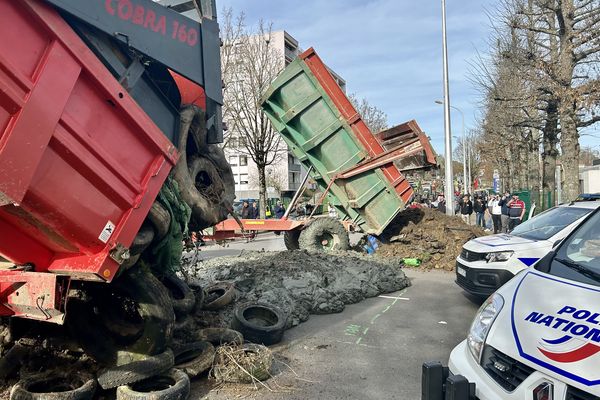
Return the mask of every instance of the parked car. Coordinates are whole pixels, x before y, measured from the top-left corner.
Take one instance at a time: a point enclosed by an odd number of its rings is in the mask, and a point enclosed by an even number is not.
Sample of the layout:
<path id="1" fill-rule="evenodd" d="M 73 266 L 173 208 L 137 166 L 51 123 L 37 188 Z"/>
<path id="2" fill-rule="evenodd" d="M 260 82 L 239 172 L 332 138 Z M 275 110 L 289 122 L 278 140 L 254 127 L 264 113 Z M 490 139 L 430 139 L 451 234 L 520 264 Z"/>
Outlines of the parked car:
<path id="1" fill-rule="evenodd" d="M 579 202 L 580 201 L 593 201 L 600 200 L 600 193 L 583 193 L 579 195 L 575 201 Z"/>
<path id="2" fill-rule="evenodd" d="M 566 203 L 552 208 L 519 225 L 509 234 L 498 234 L 476 238 L 466 243 L 456 261 L 456 282 L 463 290 L 474 295 L 487 297 L 522 270 L 532 265 L 547 254 L 559 241 L 565 237 L 592 211 L 600 206 L 600 202 L 596 201 Z"/>
<path id="3" fill-rule="evenodd" d="M 538 400 L 592 400 L 600 397 L 600 208 L 586 218 L 552 251 L 532 267 L 522 271 L 485 301 L 475 317 L 466 339 L 452 350 L 447 369 L 440 362 L 428 362 L 423 365 L 422 387 L 422 400 L 444 399 L 467 400 L 529 399 Z"/>

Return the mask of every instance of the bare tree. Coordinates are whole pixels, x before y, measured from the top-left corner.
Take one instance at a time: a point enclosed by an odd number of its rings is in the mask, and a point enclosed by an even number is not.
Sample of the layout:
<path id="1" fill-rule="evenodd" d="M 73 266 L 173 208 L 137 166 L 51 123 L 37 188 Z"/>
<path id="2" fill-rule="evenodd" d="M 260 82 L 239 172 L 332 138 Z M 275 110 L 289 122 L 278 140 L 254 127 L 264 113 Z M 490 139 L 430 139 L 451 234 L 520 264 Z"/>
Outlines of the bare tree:
<path id="1" fill-rule="evenodd" d="M 600 120 L 596 112 L 600 99 L 598 66 L 600 50 L 600 0 L 503 0 L 491 20 L 496 22 L 491 42 L 492 53 L 486 58 L 481 56 L 473 69 L 473 81 L 482 91 L 482 132 L 486 138 L 485 157 L 499 162 L 501 174 L 507 177 L 509 186 L 536 188 L 535 182 L 541 181 L 544 194 L 555 192 L 554 174 L 558 162 L 562 163 L 565 173 L 565 198 L 575 198 L 579 189 L 578 176 L 579 152 L 579 130 Z M 543 166 L 538 168 L 540 158 Z"/>
<path id="2" fill-rule="evenodd" d="M 376 106 L 370 104 L 366 98 L 359 98 L 354 92 L 348 96 L 350 101 L 371 131 L 374 133 L 380 132 L 388 127 L 387 114 Z"/>
<path id="3" fill-rule="evenodd" d="M 260 21 L 256 29 L 250 30 L 245 26 L 243 14 L 234 19 L 231 14 L 223 22 L 223 31 L 230 33 L 230 37 L 225 36 L 222 55 L 225 66 L 223 71 L 224 93 L 224 114 L 228 129 L 228 137 L 240 152 L 249 156 L 257 167 L 261 219 L 265 217 L 266 193 L 267 189 L 266 168 L 279 160 L 287 151 L 279 133 L 274 130 L 270 122 L 260 107 L 260 99 L 270 84 L 284 67 L 284 57 L 273 48 L 271 25 Z"/>

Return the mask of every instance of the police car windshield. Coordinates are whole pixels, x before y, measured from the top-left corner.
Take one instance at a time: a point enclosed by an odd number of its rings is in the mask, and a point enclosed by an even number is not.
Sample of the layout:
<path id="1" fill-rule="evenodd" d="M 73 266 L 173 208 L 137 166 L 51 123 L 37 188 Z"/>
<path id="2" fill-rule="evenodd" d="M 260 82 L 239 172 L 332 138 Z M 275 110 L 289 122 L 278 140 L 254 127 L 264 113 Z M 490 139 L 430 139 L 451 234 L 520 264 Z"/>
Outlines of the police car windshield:
<path id="1" fill-rule="evenodd" d="M 558 250 L 551 264 L 550 273 L 570 279 L 586 283 L 590 283 L 600 286 L 600 212 L 596 212 L 591 218 L 586 221 L 569 237 L 565 241 Z"/>
<path id="2" fill-rule="evenodd" d="M 589 209 L 572 207 L 556 207 L 542 213 L 527 221 L 517 226 L 510 234 L 533 240 L 545 240 L 550 238 L 578 219 L 590 213 L 593 210 Z"/>

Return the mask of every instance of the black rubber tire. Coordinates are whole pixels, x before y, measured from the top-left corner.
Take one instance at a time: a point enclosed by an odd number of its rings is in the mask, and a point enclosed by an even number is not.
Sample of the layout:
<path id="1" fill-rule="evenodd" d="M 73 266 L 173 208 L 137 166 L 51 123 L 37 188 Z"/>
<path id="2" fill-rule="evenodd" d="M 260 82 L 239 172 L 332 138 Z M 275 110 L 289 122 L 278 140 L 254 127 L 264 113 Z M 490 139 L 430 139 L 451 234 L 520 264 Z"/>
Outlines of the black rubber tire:
<path id="1" fill-rule="evenodd" d="M 194 321 L 193 317 L 189 315 L 184 317 L 183 317 L 175 322 L 174 329 L 174 336 L 181 336 L 181 334 L 185 334 L 189 332 L 193 325 Z"/>
<path id="2" fill-rule="evenodd" d="M 142 268 L 134 268 L 109 284 L 88 283 L 81 286 L 86 294 L 85 298 L 71 298 L 67 304 L 68 309 L 66 322 L 71 333 L 88 355 L 105 365 L 124 365 L 148 355 L 155 355 L 163 352 L 172 337 L 175 320 L 172 304 L 166 289 L 151 273 Z"/>
<path id="3" fill-rule="evenodd" d="M 209 342 L 215 346 L 226 345 L 224 344 L 238 345 L 242 345 L 244 341 L 243 335 L 238 331 L 232 329 L 224 328 L 205 328 L 197 331 L 196 335 L 196 339 L 200 341 L 205 341 Z"/>
<path id="4" fill-rule="evenodd" d="M 285 246 L 287 250 L 296 250 L 300 249 L 299 240 L 300 235 L 301 231 L 299 230 L 292 230 L 290 231 L 285 231 L 283 237 Z"/>
<path id="5" fill-rule="evenodd" d="M 349 241 L 349 236 L 342 223 L 336 219 L 328 217 L 315 218 L 315 219 L 301 231 L 299 238 L 299 245 L 301 249 L 316 251 L 349 250 L 350 246 Z M 326 240 L 327 244 L 323 244 Z"/>
<path id="6" fill-rule="evenodd" d="M 144 359 L 116 367 L 106 369 L 99 371 L 97 377 L 99 385 L 105 390 L 114 388 L 120 386 L 135 383 L 152 377 L 168 370 L 174 366 L 174 356 L 172 350 L 168 349 L 161 354 L 154 356 L 149 356 Z"/>
<path id="7" fill-rule="evenodd" d="M 219 282 L 207 287 L 205 290 L 205 303 L 203 306 L 203 310 L 217 310 L 222 308 L 232 302 L 235 294 L 234 285 L 233 283 L 225 282 Z M 209 301 L 215 294 L 219 296 L 211 301 Z"/>
<path id="8" fill-rule="evenodd" d="M 196 300 L 195 305 L 195 309 L 202 309 L 202 308 L 204 304 L 205 296 L 205 291 L 203 287 L 198 284 L 190 284 L 189 286 L 192 291 L 194 294 Z"/>
<path id="9" fill-rule="evenodd" d="M 175 358 L 175 368 L 182 370 L 191 378 L 195 378 L 210 368 L 213 363 L 215 355 L 215 347 L 209 341 L 198 341 L 177 346 L 177 354 Z"/>
<path id="10" fill-rule="evenodd" d="M 116 395 L 116 400 L 184 400 L 189 398 L 190 392 L 190 382 L 189 378 L 184 372 L 177 369 L 172 369 L 167 372 L 153 377 L 150 379 L 133 384 L 121 386 L 117 388 Z"/>
<path id="11" fill-rule="evenodd" d="M 235 308 L 231 327 L 241 333 L 246 340 L 255 343 L 266 345 L 270 345 L 275 344 L 281 341 L 285 330 L 287 318 L 283 311 L 274 306 L 262 303 L 245 303 Z"/>
<path id="12" fill-rule="evenodd" d="M 194 308 L 196 301 L 194 293 L 185 282 L 173 274 L 169 274 L 160 278 L 161 283 L 165 286 L 169 293 L 173 305 L 173 309 L 177 318 L 182 318 L 189 314 Z"/>
<path id="13" fill-rule="evenodd" d="M 171 222 L 171 217 L 168 211 L 157 201 L 155 201 L 152 206 L 150 210 L 147 218 L 153 225 L 155 229 L 155 240 L 161 240 L 166 236 L 169 231 L 170 226 Z"/>
<path id="14" fill-rule="evenodd" d="M 131 255 L 138 255 L 142 253 L 150 244 L 153 240 L 155 235 L 154 229 L 151 223 L 144 223 L 138 232 L 132 244 L 129 249 Z"/>
<path id="15" fill-rule="evenodd" d="M 44 373 L 30 376 L 21 380 L 12 387 L 10 394 L 10 400 L 92 400 L 97 386 L 96 380 L 89 374 L 75 371 L 52 371 Z M 41 392 L 47 390 L 49 392 Z"/>

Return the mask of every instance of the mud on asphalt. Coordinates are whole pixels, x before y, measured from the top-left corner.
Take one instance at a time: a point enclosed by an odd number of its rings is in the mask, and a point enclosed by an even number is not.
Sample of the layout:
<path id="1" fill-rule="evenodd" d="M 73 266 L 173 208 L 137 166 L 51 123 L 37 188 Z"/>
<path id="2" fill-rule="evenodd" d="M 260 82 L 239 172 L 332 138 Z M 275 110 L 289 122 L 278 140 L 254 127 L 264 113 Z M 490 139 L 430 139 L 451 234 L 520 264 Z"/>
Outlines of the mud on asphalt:
<path id="1" fill-rule="evenodd" d="M 410 282 L 401 269 L 401 259 L 392 257 L 385 260 L 355 252 L 337 252 L 333 254 L 311 253 L 304 250 L 271 252 L 244 251 L 238 256 L 221 257 L 185 266 L 184 270 L 192 282 L 196 282 L 204 286 L 216 281 L 229 281 L 235 284 L 237 300 L 217 314 L 199 310 L 200 315 L 196 315 L 196 320 L 204 325 L 219 326 L 229 326 L 235 304 L 248 301 L 258 301 L 278 307 L 288 315 L 286 327 L 290 328 L 308 319 L 310 314 L 324 314 L 341 312 L 347 304 L 357 303 L 366 298 L 397 291 L 409 286 Z"/>

